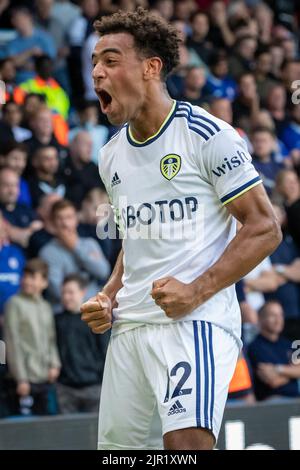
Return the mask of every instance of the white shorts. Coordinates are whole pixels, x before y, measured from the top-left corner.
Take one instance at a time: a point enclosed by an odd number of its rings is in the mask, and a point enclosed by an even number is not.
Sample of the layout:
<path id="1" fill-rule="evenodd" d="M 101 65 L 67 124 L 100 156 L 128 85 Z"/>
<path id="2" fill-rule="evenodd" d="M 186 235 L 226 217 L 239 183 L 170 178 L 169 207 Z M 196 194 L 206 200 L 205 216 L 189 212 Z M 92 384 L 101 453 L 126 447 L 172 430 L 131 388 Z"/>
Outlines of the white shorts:
<path id="1" fill-rule="evenodd" d="M 228 392 L 228 387 L 235 368 L 239 352 L 239 347 L 234 337 L 220 327 L 204 321 L 186 321 L 163 325 L 157 324 L 141 326 L 119 334 L 112 337 L 108 348 L 103 379 L 100 404 L 98 450 L 163 449 L 162 436 L 167 432 L 184 428 L 197 427 L 210 429 L 217 441 Z"/>

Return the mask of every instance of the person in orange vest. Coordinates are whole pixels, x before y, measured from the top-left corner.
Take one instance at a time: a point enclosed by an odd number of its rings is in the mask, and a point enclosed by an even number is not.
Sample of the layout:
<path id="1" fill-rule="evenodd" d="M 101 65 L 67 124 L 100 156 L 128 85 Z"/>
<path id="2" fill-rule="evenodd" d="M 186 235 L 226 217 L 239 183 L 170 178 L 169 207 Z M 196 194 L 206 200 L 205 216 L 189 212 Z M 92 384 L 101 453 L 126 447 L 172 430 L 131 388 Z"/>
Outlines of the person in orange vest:
<path id="1" fill-rule="evenodd" d="M 20 84 L 17 90 L 17 94 L 18 104 L 23 104 L 26 94 L 31 93 L 41 94 L 45 96 L 47 106 L 56 114 L 59 114 L 65 121 L 67 120 L 70 106 L 70 102 L 66 93 L 56 80 L 52 77 L 53 65 L 51 58 L 46 55 L 43 55 L 35 58 L 35 63 L 36 75 Z"/>
<path id="2" fill-rule="evenodd" d="M 238 359 L 234 374 L 229 385 L 228 398 L 230 402 L 237 400 L 242 400 L 248 403 L 255 403 L 255 397 L 253 391 L 252 380 L 248 364 L 245 357 L 242 351 Z"/>

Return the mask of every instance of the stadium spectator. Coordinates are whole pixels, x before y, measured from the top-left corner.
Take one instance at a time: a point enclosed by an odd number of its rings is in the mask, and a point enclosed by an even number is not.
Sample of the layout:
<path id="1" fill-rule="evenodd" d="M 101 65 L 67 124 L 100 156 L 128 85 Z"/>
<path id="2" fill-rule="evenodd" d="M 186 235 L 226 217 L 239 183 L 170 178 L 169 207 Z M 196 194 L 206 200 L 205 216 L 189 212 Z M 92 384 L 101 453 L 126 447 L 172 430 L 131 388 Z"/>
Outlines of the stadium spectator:
<path id="1" fill-rule="evenodd" d="M 101 184 L 98 171 L 96 164 L 92 160 L 92 149 L 93 144 L 92 139 L 88 131 L 81 130 L 75 136 L 70 145 L 69 151 L 69 156 L 66 158 L 63 171 L 67 191 L 66 192 L 66 197 L 70 200 L 79 208 L 83 198 L 87 193 L 87 192 Z"/>
<path id="2" fill-rule="evenodd" d="M 56 0 L 51 11 L 53 18 L 57 19 L 62 25 L 64 29 L 64 33 L 66 36 L 70 28 L 74 23 L 75 19 L 77 19 L 81 11 L 79 6 L 73 3 L 68 0 Z"/>
<path id="3" fill-rule="evenodd" d="M 229 385 L 228 396 L 228 403 L 235 404 L 240 404 L 245 403 L 250 404 L 254 404 L 256 400 L 254 395 L 251 374 L 248 363 L 243 352 L 239 356 L 237 363 L 233 376 Z"/>
<path id="4" fill-rule="evenodd" d="M 210 23 L 210 29 L 208 35 L 208 39 L 213 43 L 216 48 L 226 49 L 232 47 L 234 43 L 234 36 L 229 26 L 228 21 L 226 10 L 226 4 L 221 0 L 214 0 L 210 5 L 209 11 Z"/>
<path id="5" fill-rule="evenodd" d="M 10 101 L 3 105 L 2 112 L 2 117 L 3 115 L 2 121 L 8 128 L 8 137 L 12 136 L 12 138 L 17 142 L 22 142 L 30 138 L 32 135 L 31 131 L 21 126 L 22 118 L 22 112 L 19 106 L 13 101 Z"/>
<path id="6" fill-rule="evenodd" d="M 277 184 L 277 191 L 283 198 L 285 206 L 287 218 L 287 223 L 288 229 L 293 239 L 299 250 L 300 250 L 300 184 L 299 179 L 295 171 L 286 169 L 278 173 L 276 182 Z"/>
<path id="7" fill-rule="evenodd" d="M 66 91 L 70 91 L 70 87 L 67 66 L 67 60 L 69 53 L 69 49 L 67 41 L 67 36 L 64 25 L 61 18 L 57 18 L 54 14 L 54 0 L 35 0 L 35 4 L 36 14 L 34 18 L 36 26 L 50 34 L 54 41 L 57 52 L 56 58 L 54 62 L 54 76 Z"/>
<path id="8" fill-rule="evenodd" d="M 261 101 L 264 102 L 270 88 L 271 87 L 276 84 L 275 80 L 271 77 L 272 57 L 270 51 L 268 47 L 258 48 L 255 54 L 255 61 L 254 74 L 256 81 L 258 94 Z"/>
<path id="9" fill-rule="evenodd" d="M 27 206 L 18 203 L 20 182 L 17 173 L 10 168 L 4 167 L 0 169 L 0 209 L 4 218 L 6 221 L 8 235 L 11 242 L 15 243 L 24 248 L 28 247 L 28 242 L 31 235 L 36 231 L 41 229 L 42 225 L 40 221 L 36 220 L 36 216 L 31 208 Z"/>
<path id="10" fill-rule="evenodd" d="M 13 25 L 17 32 L 17 37 L 8 43 L 3 53 L 4 57 L 12 57 L 17 69 L 17 82 L 19 83 L 26 80 L 34 75 L 34 68 L 33 59 L 39 55 L 46 54 L 55 59 L 57 53 L 53 38 L 47 32 L 34 28 L 32 13 L 26 7 L 18 7 L 13 10 L 11 20 Z"/>
<path id="11" fill-rule="evenodd" d="M 16 293 L 20 286 L 21 277 L 25 261 L 23 253 L 15 244 L 11 244 L 8 236 L 6 223 L 0 210 L 0 339 L 1 335 L 2 320 L 4 312 L 4 306 L 8 299 Z"/>
<path id="12" fill-rule="evenodd" d="M 30 129 L 30 123 L 31 119 L 39 108 L 42 106 L 40 105 L 45 105 L 45 99 L 44 95 L 32 93 L 30 93 L 25 96 L 23 107 L 23 119 L 22 124 L 23 122 L 24 127 Z"/>
<path id="13" fill-rule="evenodd" d="M 300 251 L 294 243 L 292 238 L 285 228 L 285 214 L 282 208 L 278 205 L 273 204 L 274 210 L 281 225 L 283 233 L 283 240 L 273 253 L 270 256 L 273 268 L 280 278 L 280 285 L 276 291 L 269 295 L 265 295 L 267 301 L 270 298 L 279 302 L 283 308 L 285 320 L 285 335 L 293 339 L 297 339 L 300 332 Z"/>
<path id="14" fill-rule="evenodd" d="M 54 204 L 63 198 L 56 192 L 48 194 L 43 195 L 40 199 L 39 204 L 36 209 L 36 212 L 39 218 L 43 222 L 43 227 L 39 230 L 33 233 L 29 240 L 29 245 L 27 251 L 29 258 L 37 257 L 39 252 L 43 246 L 47 244 L 53 238 L 55 233 L 55 228 L 51 216 L 51 211 Z"/>
<path id="15" fill-rule="evenodd" d="M 254 371 L 254 387 L 256 398 L 262 400 L 279 397 L 296 397 L 300 395 L 298 381 L 300 377 L 300 366 L 293 364 L 291 360 L 293 352 L 292 345 L 290 341 L 281 336 L 284 326 L 284 315 L 281 305 L 275 301 L 268 301 L 259 311 L 259 319 L 260 333 L 250 345 L 248 349 L 248 355 Z"/>
<path id="16" fill-rule="evenodd" d="M 265 301 L 264 294 L 270 292 L 274 292 L 278 287 L 282 281 L 278 277 L 275 271 L 272 266 L 270 258 L 266 258 L 257 266 L 249 273 L 243 278 L 245 294 L 246 294 L 246 300 L 249 305 L 253 309 L 257 311 L 264 305 Z"/>
<path id="17" fill-rule="evenodd" d="M 107 141 L 108 139 L 109 130 L 106 126 L 98 124 L 98 108 L 97 104 L 93 101 L 85 101 L 78 106 L 78 112 L 80 123 L 78 126 L 70 130 L 69 135 L 69 144 L 81 130 L 86 131 L 90 134 L 92 141 L 92 161 L 96 164 L 98 164 L 98 157 L 99 151 Z"/>
<path id="18" fill-rule="evenodd" d="M 52 220 L 55 230 L 55 237 L 42 248 L 39 255 L 49 265 L 49 285 L 48 289 L 49 299 L 56 313 L 60 310 L 61 287 L 64 277 L 70 273 L 79 272 L 83 275 L 87 282 L 87 287 L 86 296 L 95 295 L 110 273 L 110 268 L 109 264 L 97 242 L 91 238 L 85 238 L 79 237 L 77 232 L 78 220 L 76 209 L 70 201 L 64 200 L 60 200 L 53 205 L 51 213 Z"/>
<path id="19" fill-rule="evenodd" d="M 251 36 L 245 36 L 238 39 L 235 44 L 234 51 L 230 58 L 229 63 L 229 72 L 230 76 L 237 80 L 238 80 L 240 76 L 252 72 L 253 68 L 254 61 L 254 57 L 257 46 L 257 41 L 255 37 Z"/>
<path id="20" fill-rule="evenodd" d="M 92 62 L 90 59 L 92 55 L 95 46 L 99 38 L 96 32 L 92 32 L 86 39 L 83 45 L 81 54 L 82 68 L 82 73 L 84 92 L 84 99 L 97 102 L 97 96 L 94 89 L 94 85 L 92 77 L 92 73 L 93 67 Z"/>
<path id="21" fill-rule="evenodd" d="M 243 278 L 236 284 L 236 292 L 241 312 L 242 326 L 242 338 L 245 348 L 254 339 L 257 334 L 258 318 L 257 310 L 250 305 L 246 298 L 246 292 L 247 288 L 245 288 L 245 283 Z"/>
<path id="22" fill-rule="evenodd" d="M 16 84 L 16 68 L 13 59 L 8 57 L 4 59 L 0 60 L 0 78 L 4 81 L 6 86 L 5 95 L 5 100 L 6 102 L 15 100 L 15 89 L 17 85 Z"/>
<path id="23" fill-rule="evenodd" d="M 68 116 L 70 104 L 69 99 L 65 91 L 53 77 L 53 61 L 45 54 L 35 58 L 35 67 L 36 73 L 32 78 L 20 83 L 17 92 L 19 104 L 23 104 L 26 94 L 32 93 L 44 95 L 47 105 L 53 114 L 59 114 L 63 120 L 67 120 Z"/>
<path id="24" fill-rule="evenodd" d="M 280 80 L 281 72 L 281 67 L 283 63 L 284 59 L 284 53 L 283 49 L 280 45 L 275 42 L 270 44 L 271 64 L 271 73 L 272 77 L 276 80 Z"/>
<path id="25" fill-rule="evenodd" d="M 287 124 L 282 130 L 280 137 L 290 152 L 296 149 L 300 150 L 300 104 L 291 104 L 290 107 L 290 119 Z"/>
<path id="26" fill-rule="evenodd" d="M 201 60 L 207 64 L 212 53 L 213 49 L 213 44 L 209 41 L 207 41 L 207 37 L 209 30 L 209 19 L 207 14 L 201 11 L 196 11 L 191 17 L 190 21 L 191 23 L 192 33 L 187 39 L 186 45 L 189 49 L 193 49 L 198 55 Z"/>
<path id="27" fill-rule="evenodd" d="M 214 97 L 214 98 L 210 100 L 210 105 L 209 110 L 212 114 L 220 119 L 221 119 L 230 124 L 232 124 L 233 113 L 232 112 L 232 106 L 231 102 L 228 98 L 222 97 Z"/>
<path id="28" fill-rule="evenodd" d="M 266 108 L 270 113 L 272 117 L 275 124 L 277 136 L 281 131 L 282 127 L 286 124 L 286 95 L 284 87 L 282 84 L 278 83 L 278 84 L 272 86 L 268 92 L 266 98 Z"/>
<path id="29" fill-rule="evenodd" d="M 16 383 L 16 393 L 20 400 L 20 413 L 22 413 L 22 398 L 32 397 L 31 413 L 39 415 L 44 414 L 49 414 L 48 401 L 48 395 L 59 374 L 60 368 L 60 362 L 57 350 L 55 328 L 53 316 L 50 306 L 42 297 L 42 293 L 47 286 L 47 277 L 48 267 L 41 259 L 31 259 L 25 266 L 21 284 L 21 289 L 20 293 L 12 297 L 6 305 L 4 321 L 4 335 L 6 343 L 9 372 Z"/>
<path id="30" fill-rule="evenodd" d="M 259 97 L 258 97 L 255 79 L 253 74 L 248 72 L 241 75 L 238 80 L 238 95 L 233 103 L 233 120 L 234 126 L 243 128 L 247 132 L 250 130 L 252 122 L 255 122 L 255 118 L 260 108 Z"/>
<path id="31" fill-rule="evenodd" d="M 112 269 L 113 269 L 118 253 L 121 248 L 121 240 L 118 239 L 118 235 L 117 228 L 113 238 L 105 237 L 100 237 L 97 229 L 100 225 L 105 230 L 103 224 L 106 220 L 107 211 L 110 206 L 108 196 L 106 192 L 103 188 L 95 188 L 87 193 L 82 202 L 79 218 L 80 223 L 78 227 L 78 232 L 81 237 L 90 237 L 95 239 L 99 244 L 105 256 L 109 261 Z"/>
<path id="32" fill-rule="evenodd" d="M 80 0 L 79 4 L 81 9 L 79 16 L 75 18 L 71 28 L 69 28 L 68 35 L 68 42 L 70 49 L 70 54 L 68 62 L 69 68 L 69 74 L 72 90 L 72 96 L 76 104 L 79 97 L 83 97 L 84 91 L 82 69 L 82 48 L 85 40 L 93 31 L 93 23 L 99 13 L 99 6 L 97 0 Z"/>
<path id="33" fill-rule="evenodd" d="M 37 149 L 32 156 L 32 161 L 31 161 L 34 172 L 28 181 L 29 181 L 30 191 L 34 208 L 36 208 L 39 204 L 41 197 L 46 194 L 57 193 L 59 196 L 64 197 L 66 189 L 59 167 L 59 159 L 57 149 L 53 146 L 44 146 Z"/>
<path id="34" fill-rule="evenodd" d="M 252 131 L 251 140 L 253 151 L 252 155 L 253 159 L 253 164 L 262 177 L 264 186 L 270 196 L 275 186 L 275 182 L 277 174 L 283 167 L 283 159 L 282 155 L 277 161 L 275 158 L 275 151 L 276 145 L 275 140 L 275 136 L 269 128 L 257 128 Z"/>
<path id="35" fill-rule="evenodd" d="M 105 356 L 109 337 L 109 333 L 102 335 L 94 335 L 85 323 L 81 320 L 80 311 L 80 307 L 83 301 L 85 294 L 85 284 L 82 278 L 77 274 L 71 274 L 64 279 L 62 287 L 62 300 L 63 312 L 55 316 L 58 348 L 62 365 L 61 371 L 57 385 L 57 393 L 59 406 L 61 413 L 92 412 L 96 412 L 99 406 L 100 388 L 102 378 Z"/>
<path id="36" fill-rule="evenodd" d="M 202 91 L 204 87 L 206 81 L 204 69 L 200 67 L 190 66 L 187 70 L 183 85 L 183 90 L 182 95 L 177 98 L 182 101 L 187 101 L 193 105 L 201 106 L 205 103 L 205 98 Z"/>
<path id="37" fill-rule="evenodd" d="M 34 110 L 30 118 L 30 127 L 33 133 L 32 137 L 25 142 L 29 149 L 30 156 L 40 147 L 46 145 L 54 146 L 58 151 L 60 160 L 66 156 L 66 151 L 62 145 L 67 142 L 68 129 L 64 127 L 60 127 L 61 119 L 57 122 L 55 116 L 47 106 L 42 104 Z"/>
<path id="38" fill-rule="evenodd" d="M 299 78 L 300 74 L 300 60 L 290 59 L 285 59 L 282 65 L 281 70 L 281 79 L 286 91 L 287 96 L 287 100 L 288 102 L 292 102 L 291 96 L 294 90 L 293 85 Z"/>
<path id="39" fill-rule="evenodd" d="M 23 176 L 27 164 L 28 158 L 28 151 L 26 145 L 22 143 L 11 141 L 5 146 L 3 146 L 2 155 L 0 153 L 0 167 L 4 166 L 9 167 L 17 173 L 19 177 L 19 196 L 17 201 L 19 204 L 23 204 L 27 206 L 32 207 L 32 201 L 29 189 L 28 183 Z"/>
<path id="40" fill-rule="evenodd" d="M 274 16 L 273 12 L 269 5 L 264 2 L 256 2 L 254 10 L 254 17 L 257 22 L 260 42 L 265 45 L 269 45 L 271 41 L 272 37 L 273 18 Z"/>
<path id="41" fill-rule="evenodd" d="M 174 4 L 173 0 L 155 0 L 151 9 L 152 13 L 156 13 L 165 19 L 165 20 L 170 21 L 174 15 Z"/>
<path id="42" fill-rule="evenodd" d="M 208 74 L 205 89 L 205 93 L 213 97 L 227 98 L 232 101 L 236 97 L 237 89 L 237 85 L 235 81 L 228 75 L 228 61 L 227 56 L 223 53 L 218 52 L 218 53 L 211 54 L 209 61 L 209 65 L 211 73 Z"/>

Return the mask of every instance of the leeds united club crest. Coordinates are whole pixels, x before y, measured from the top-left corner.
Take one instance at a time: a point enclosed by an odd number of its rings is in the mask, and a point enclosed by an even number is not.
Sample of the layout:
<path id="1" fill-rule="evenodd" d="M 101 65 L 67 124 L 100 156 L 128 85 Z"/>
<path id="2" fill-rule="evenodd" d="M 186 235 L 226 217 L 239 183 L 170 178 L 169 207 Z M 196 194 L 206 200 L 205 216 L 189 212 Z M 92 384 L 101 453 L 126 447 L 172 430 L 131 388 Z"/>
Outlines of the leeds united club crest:
<path id="1" fill-rule="evenodd" d="M 181 167 L 181 158 L 179 155 L 173 154 L 168 154 L 161 159 L 160 165 L 160 169 L 163 176 L 168 180 L 170 180 L 175 177 L 178 173 Z"/>

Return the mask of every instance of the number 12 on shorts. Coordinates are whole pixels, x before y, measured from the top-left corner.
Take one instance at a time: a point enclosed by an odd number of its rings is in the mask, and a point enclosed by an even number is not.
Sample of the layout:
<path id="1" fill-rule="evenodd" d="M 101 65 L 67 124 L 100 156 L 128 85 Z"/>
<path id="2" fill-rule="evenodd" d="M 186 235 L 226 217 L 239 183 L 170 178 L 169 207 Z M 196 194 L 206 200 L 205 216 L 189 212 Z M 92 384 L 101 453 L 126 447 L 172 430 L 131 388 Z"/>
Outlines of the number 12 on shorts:
<path id="1" fill-rule="evenodd" d="M 170 373 L 171 374 L 167 373 L 167 387 L 166 394 L 164 399 L 164 403 L 168 402 L 169 400 L 182 395 L 188 395 L 192 393 L 192 388 L 182 388 L 188 379 L 191 373 L 191 365 L 187 362 L 178 362 L 172 369 Z M 170 398 L 170 389 L 170 377 L 180 375 L 179 369 L 183 369 L 183 372 L 172 394 Z"/>

